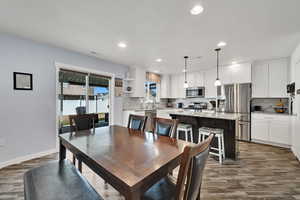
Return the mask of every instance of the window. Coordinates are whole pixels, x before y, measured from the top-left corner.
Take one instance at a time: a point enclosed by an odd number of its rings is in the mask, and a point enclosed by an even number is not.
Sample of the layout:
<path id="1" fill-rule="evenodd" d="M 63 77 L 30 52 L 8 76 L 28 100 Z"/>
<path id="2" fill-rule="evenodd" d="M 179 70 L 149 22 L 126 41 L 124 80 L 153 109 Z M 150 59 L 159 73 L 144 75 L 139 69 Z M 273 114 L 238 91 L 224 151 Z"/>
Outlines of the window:
<path id="1" fill-rule="evenodd" d="M 58 86 L 59 94 L 59 114 L 60 112 L 59 121 L 59 133 L 70 132 L 69 115 L 91 113 L 97 113 L 99 117 L 99 123 L 96 124 L 97 127 L 109 125 L 109 104 L 110 100 L 109 98 L 110 94 L 109 91 L 110 79 L 111 78 L 95 74 L 84 73 L 73 71 L 65 70 L 61 69 L 59 72 L 59 88 Z"/>

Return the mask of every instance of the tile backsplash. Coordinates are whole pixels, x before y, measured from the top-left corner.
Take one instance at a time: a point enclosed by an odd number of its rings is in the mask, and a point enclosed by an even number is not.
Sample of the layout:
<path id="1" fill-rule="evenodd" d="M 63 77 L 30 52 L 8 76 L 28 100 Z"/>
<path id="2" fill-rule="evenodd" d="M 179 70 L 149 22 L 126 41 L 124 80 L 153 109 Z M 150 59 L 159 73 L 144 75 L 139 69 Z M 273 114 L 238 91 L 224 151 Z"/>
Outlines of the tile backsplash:
<path id="1" fill-rule="evenodd" d="M 283 106 L 287 108 L 286 113 L 289 113 L 289 98 L 254 98 L 253 100 L 252 98 L 251 109 L 252 110 L 254 111 L 254 107 L 257 106 L 261 106 L 261 111 L 264 112 L 275 113 L 274 106 L 280 102 L 281 101 L 285 105 Z"/>
<path id="2" fill-rule="evenodd" d="M 145 103 L 146 99 L 147 98 L 130 97 L 123 97 L 123 110 L 130 110 L 141 109 L 145 109 L 146 107 Z M 160 102 L 155 103 L 155 107 L 158 108 L 165 108 L 167 105 L 167 99 L 161 99 Z"/>

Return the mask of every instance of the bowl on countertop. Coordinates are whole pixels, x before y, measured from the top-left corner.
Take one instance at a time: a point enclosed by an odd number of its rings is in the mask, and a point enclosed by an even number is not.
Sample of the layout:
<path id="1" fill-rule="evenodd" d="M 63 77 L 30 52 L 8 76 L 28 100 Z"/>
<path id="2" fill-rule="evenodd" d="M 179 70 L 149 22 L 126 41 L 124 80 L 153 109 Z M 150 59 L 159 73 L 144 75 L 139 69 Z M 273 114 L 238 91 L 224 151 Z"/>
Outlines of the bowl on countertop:
<path id="1" fill-rule="evenodd" d="M 285 113 L 287 110 L 287 108 L 283 107 L 273 107 L 274 111 L 277 113 Z"/>

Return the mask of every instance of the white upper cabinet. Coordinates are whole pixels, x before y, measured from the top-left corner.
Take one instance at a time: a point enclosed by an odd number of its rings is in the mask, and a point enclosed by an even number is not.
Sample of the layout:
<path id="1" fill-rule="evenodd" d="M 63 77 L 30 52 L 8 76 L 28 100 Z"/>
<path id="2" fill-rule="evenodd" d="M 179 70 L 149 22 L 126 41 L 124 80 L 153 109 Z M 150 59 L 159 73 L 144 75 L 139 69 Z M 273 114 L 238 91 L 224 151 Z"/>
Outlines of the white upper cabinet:
<path id="1" fill-rule="evenodd" d="M 215 98 L 217 95 L 217 89 L 214 85 L 217 75 L 217 70 L 215 67 L 208 70 L 201 71 L 195 72 L 188 72 L 187 77 L 188 87 L 198 87 L 205 86 L 205 98 Z M 232 66 L 220 67 L 219 76 L 222 84 L 243 83 L 247 83 L 251 82 L 251 63 L 243 63 L 245 64 L 240 64 Z M 184 73 L 180 73 L 182 74 L 171 75 L 171 94 L 172 98 L 185 98 L 185 89 L 183 88 L 184 80 Z"/>
<path id="2" fill-rule="evenodd" d="M 281 59 L 279 60 L 271 61 L 269 64 L 269 97 L 285 97 L 289 96 L 287 94 L 286 86 L 288 83 L 288 61 L 285 59 Z"/>
<path id="3" fill-rule="evenodd" d="M 171 91 L 170 93 L 171 87 L 170 76 L 168 75 L 163 75 L 161 76 L 160 97 L 163 98 L 170 98 L 171 96 Z"/>
<path id="4" fill-rule="evenodd" d="M 204 86 L 204 73 L 202 72 L 191 72 L 187 73 L 187 80 L 189 87 L 200 87 Z"/>
<path id="5" fill-rule="evenodd" d="M 174 74 L 170 76 L 170 81 L 171 85 L 170 89 L 171 91 L 170 98 L 185 98 L 185 94 L 184 81 L 184 74 Z"/>
<path id="6" fill-rule="evenodd" d="M 211 70 L 206 70 L 204 74 L 205 78 L 205 97 L 208 98 L 215 98 L 217 95 L 217 87 L 215 87 L 214 82 L 215 84 L 216 76 L 216 70 L 214 69 L 209 69 Z"/>
<path id="7" fill-rule="evenodd" d="M 243 64 L 232 65 L 234 66 L 229 66 L 232 76 L 231 84 L 232 83 L 250 83 L 251 81 L 251 64 L 249 63 L 241 63 Z"/>
<path id="8" fill-rule="evenodd" d="M 179 94 L 178 87 L 179 83 L 178 85 L 178 75 L 172 75 L 170 78 L 171 87 L 169 88 L 171 88 L 171 92 L 170 97 L 173 98 L 179 98 Z"/>
<path id="9" fill-rule="evenodd" d="M 289 65 L 288 59 L 278 59 L 274 60 L 261 62 L 256 62 L 252 67 L 252 86 L 253 84 L 252 95 L 254 97 L 287 97 L 286 88 L 287 83 L 288 85 L 288 77 Z"/>
<path id="10" fill-rule="evenodd" d="M 176 76 L 178 76 L 178 81 L 177 85 L 178 83 L 178 89 L 177 87 L 178 93 L 178 98 L 184 98 L 186 97 L 185 93 L 186 94 L 184 86 L 185 78 L 184 80 L 184 75 L 183 73 Z"/>
<path id="11" fill-rule="evenodd" d="M 250 83 L 251 81 L 251 64 L 249 63 L 244 63 L 240 64 L 232 65 L 230 66 L 220 67 L 219 76 L 222 83 L 223 84 L 243 83 Z"/>
<path id="12" fill-rule="evenodd" d="M 252 67 L 252 97 L 267 97 L 268 95 L 268 83 L 269 75 L 268 64 L 266 63 L 254 63 L 254 64 Z"/>
<path id="13" fill-rule="evenodd" d="M 219 72 L 219 77 L 223 85 L 224 84 L 228 84 L 232 83 L 232 71 L 230 67 L 220 67 Z M 215 71 L 215 78 L 213 79 L 216 79 L 216 68 L 214 69 Z"/>

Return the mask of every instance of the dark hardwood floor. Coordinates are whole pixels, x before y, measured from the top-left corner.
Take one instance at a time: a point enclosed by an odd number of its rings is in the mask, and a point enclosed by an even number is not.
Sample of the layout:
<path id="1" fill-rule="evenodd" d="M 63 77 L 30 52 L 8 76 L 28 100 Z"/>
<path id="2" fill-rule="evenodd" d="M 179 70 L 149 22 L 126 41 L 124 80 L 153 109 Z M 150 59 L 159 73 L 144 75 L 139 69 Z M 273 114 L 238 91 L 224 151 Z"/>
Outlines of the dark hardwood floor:
<path id="1" fill-rule="evenodd" d="M 287 149 L 256 144 L 240 142 L 240 160 L 233 162 L 227 162 L 223 165 L 219 165 L 214 159 L 210 158 L 207 164 L 203 181 L 201 200 L 234 200 L 238 199 L 261 200 L 300 200 L 300 164 L 291 152 Z M 54 154 L 40 158 L 32 160 L 19 164 L 0 169 L 0 200 L 19 200 L 23 199 L 23 173 L 29 169 L 46 163 L 57 158 L 57 154 Z M 124 199 L 111 187 L 105 190 L 103 180 L 96 175 L 84 166 L 83 173 L 94 187 L 103 195 L 105 199 L 111 200 Z M 71 154 L 67 156 L 71 159 Z"/>

